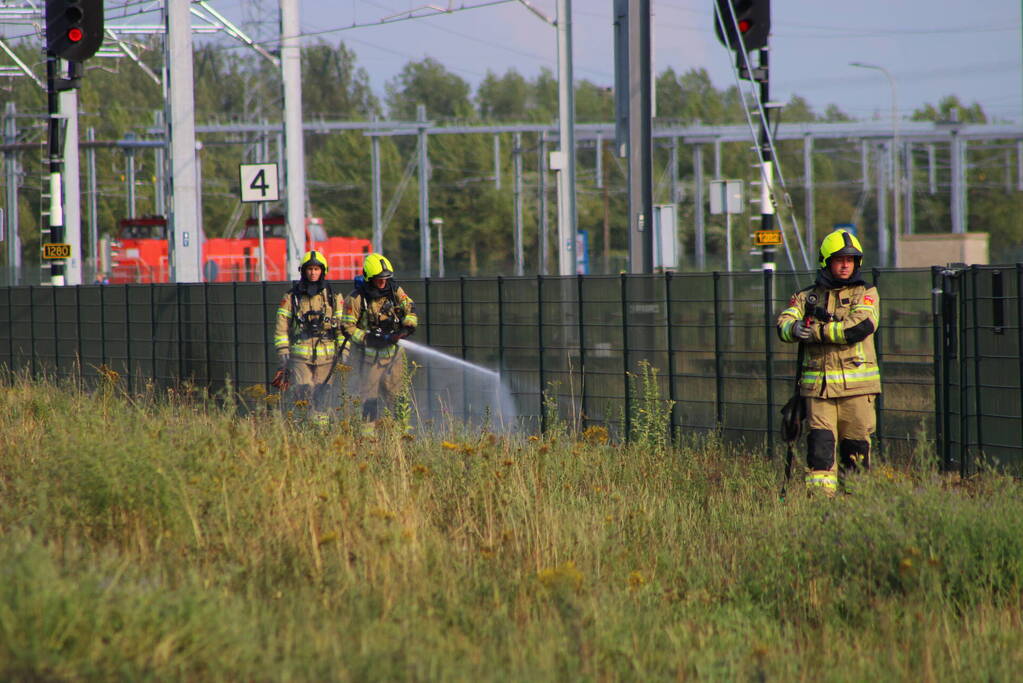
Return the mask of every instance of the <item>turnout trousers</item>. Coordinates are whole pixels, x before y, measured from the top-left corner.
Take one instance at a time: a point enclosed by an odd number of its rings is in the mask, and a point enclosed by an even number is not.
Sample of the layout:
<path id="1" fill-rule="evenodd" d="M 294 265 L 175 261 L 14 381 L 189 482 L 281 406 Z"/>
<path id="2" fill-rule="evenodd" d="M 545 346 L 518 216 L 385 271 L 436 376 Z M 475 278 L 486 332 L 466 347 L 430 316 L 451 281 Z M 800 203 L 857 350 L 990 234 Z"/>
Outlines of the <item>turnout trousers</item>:
<path id="1" fill-rule="evenodd" d="M 827 495 L 834 495 L 838 488 L 840 473 L 844 475 L 852 471 L 869 467 L 870 439 L 876 428 L 876 393 L 836 398 L 822 398 L 806 397 L 808 426 L 807 449 L 807 486 L 821 488 Z"/>

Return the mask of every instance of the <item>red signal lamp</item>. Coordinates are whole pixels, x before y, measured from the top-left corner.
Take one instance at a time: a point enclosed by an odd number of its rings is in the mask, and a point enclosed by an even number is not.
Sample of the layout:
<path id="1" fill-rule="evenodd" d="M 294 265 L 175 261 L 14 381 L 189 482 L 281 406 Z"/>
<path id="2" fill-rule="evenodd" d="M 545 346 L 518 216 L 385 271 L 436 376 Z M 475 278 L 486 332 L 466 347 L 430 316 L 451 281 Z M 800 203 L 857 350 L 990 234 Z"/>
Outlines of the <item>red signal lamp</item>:
<path id="1" fill-rule="evenodd" d="M 745 19 L 739 21 L 738 26 L 740 32 L 744 34 L 748 32 L 753 26 L 752 21 Z"/>
<path id="2" fill-rule="evenodd" d="M 79 27 L 73 27 L 68 30 L 67 35 L 68 40 L 73 43 L 77 43 L 81 41 L 84 37 L 84 32 Z"/>

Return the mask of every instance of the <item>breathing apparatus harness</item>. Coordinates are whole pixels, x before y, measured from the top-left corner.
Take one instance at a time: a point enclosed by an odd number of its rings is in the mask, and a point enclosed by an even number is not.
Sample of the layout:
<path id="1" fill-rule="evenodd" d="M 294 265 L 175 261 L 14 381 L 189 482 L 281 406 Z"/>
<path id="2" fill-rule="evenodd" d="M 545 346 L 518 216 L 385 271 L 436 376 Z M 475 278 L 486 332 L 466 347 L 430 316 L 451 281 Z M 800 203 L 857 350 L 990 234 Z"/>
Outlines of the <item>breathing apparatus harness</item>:
<path id="1" fill-rule="evenodd" d="M 386 287 L 379 290 L 371 286 L 364 276 L 360 275 L 354 279 L 355 288 L 353 294 L 360 294 L 361 308 L 359 318 L 359 323 L 365 321 L 367 333 L 379 337 L 397 334 L 404 332 L 402 324 L 406 314 L 400 306 L 396 295 L 397 285 L 393 278 L 388 278 Z M 375 321 L 370 321 L 369 300 L 377 298 L 386 298 L 381 307 Z"/>
<path id="2" fill-rule="evenodd" d="M 347 340 L 339 345 L 338 338 L 338 330 L 333 321 L 335 305 L 334 294 L 328 282 L 320 280 L 314 283 L 303 280 L 294 281 L 290 294 L 292 321 L 291 331 L 289 336 L 293 339 L 300 335 L 317 340 L 313 347 L 312 362 L 316 361 L 319 340 L 326 339 L 333 342 L 337 346 L 335 358 L 335 362 L 342 351 Z M 320 310 L 309 310 L 299 316 L 299 295 L 315 296 L 321 292 L 325 294 L 325 301 L 324 308 Z M 320 284 L 314 293 L 310 291 L 310 285 Z"/>

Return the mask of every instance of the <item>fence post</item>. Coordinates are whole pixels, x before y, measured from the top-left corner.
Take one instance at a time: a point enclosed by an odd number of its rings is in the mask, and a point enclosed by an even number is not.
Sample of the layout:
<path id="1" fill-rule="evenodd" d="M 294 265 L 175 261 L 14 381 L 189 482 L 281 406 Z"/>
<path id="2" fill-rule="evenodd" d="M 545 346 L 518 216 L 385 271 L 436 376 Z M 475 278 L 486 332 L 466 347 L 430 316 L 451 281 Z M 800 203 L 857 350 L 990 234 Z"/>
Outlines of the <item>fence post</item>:
<path id="1" fill-rule="evenodd" d="M 714 350 L 715 354 L 715 395 L 716 421 L 719 429 L 723 428 L 723 378 L 721 336 L 720 303 L 719 289 L 720 285 L 720 274 L 717 270 L 712 273 L 713 293 Z"/>
<path id="2" fill-rule="evenodd" d="M 876 421 L 876 426 L 875 435 L 877 442 L 878 460 L 882 459 L 884 455 L 884 393 L 877 394 L 875 403 Z M 880 324 L 875 328 L 874 337 L 874 341 L 876 358 L 879 370 L 883 367 L 883 335 Z M 880 277 L 880 270 L 876 267 L 872 267 L 871 271 L 874 286 L 880 291 L 878 284 Z"/>
<path id="3" fill-rule="evenodd" d="M 958 360 L 960 372 L 959 400 L 960 424 L 960 473 L 963 478 L 968 477 L 969 470 L 967 461 L 968 455 L 967 441 L 968 437 L 968 411 L 967 407 L 968 385 L 968 365 L 966 361 L 968 347 L 966 340 L 964 327 L 967 323 L 966 295 L 969 284 L 967 275 L 962 272 L 959 290 L 959 306 L 957 327 L 959 328 L 959 349 Z"/>
<path id="4" fill-rule="evenodd" d="M 538 369 L 540 408 L 540 420 L 541 434 L 545 434 L 547 430 L 546 415 L 544 373 L 544 357 L 543 326 L 543 308 L 542 304 L 543 286 L 543 274 L 537 274 L 537 313 L 536 317 L 537 323 L 538 355 Z"/>
<path id="5" fill-rule="evenodd" d="M 101 354 L 101 365 L 107 365 L 106 334 L 105 326 L 106 318 L 106 298 L 105 294 L 106 290 L 104 286 L 100 286 L 100 332 Z"/>
<path id="6" fill-rule="evenodd" d="M 945 419 L 948 409 L 943 381 L 947 374 L 945 366 L 945 346 L 942 333 L 944 328 L 942 317 L 944 293 L 942 287 L 941 268 L 934 265 L 931 269 L 932 300 L 933 340 L 934 367 L 935 443 L 937 452 L 941 454 L 943 470 L 947 470 L 949 465 L 946 450 Z"/>
<path id="7" fill-rule="evenodd" d="M 263 384 L 269 383 L 270 380 L 268 364 L 266 360 L 269 346 L 269 322 L 267 318 L 268 307 L 267 296 L 267 281 L 261 281 L 261 291 L 262 315 L 263 323 L 262 327 L 263 333 L 263 357 L 264 375 Z M 276 321 L 276 311 L 274 318 Z"/>
<path id="8" fill-rule="evenodd" d="M 205 359 L 205 383 L 209 386 L 213 381 L 211 366 L 212 360 L 210 337 L 209 284 L 209 282 L 205 281 L 203 283 L 204 331 Z"/>
<path id="9" fill-rule="evenodd" d="M 75 285 L 75 292 L 76 327 L 77 343 L 77 354 L 78 376 L 75 383 L 79 383 L 82 377 L 83 357 L 83 348 L 81 312 L 81 285 Z"/>
<path id="10" fill-rule="evenodd" d="M 157 341 L 156 337 L 157 325 L 157 319 L 155 291 L 155 284 L 149 283 L 149 304 L 151 320 L 151 372 L 154 382 L 158 383 L 159 378 L 157 370 Z"/>
<path id="11" fill-rule="evenodd" d="M 579 346 L 580 380 L 580 397 L 579 424 L 580 428 L 585 429 L 586 425 L 586 420 L 585 413 L 587 400 L 586 385 L 585 340 L 584 333 L 585 329 L 584 322 L 583 289 L 583 278 L 582 274 L 577 274 L 577 308 L 578 326 Z"/>
<path id="12" fill-rule="evenodd" d="M 1019 381 L 1021 413 L 1019 422 L 1020 430 L 1020 440 L 1016 448 L 1023 448 L 1023 263 L 1015 263 L 1016 278 L 1017 318 L 1017 350 L 1016 354 L 1018 367 L 1018 377 Z"/>
<path id="13" fill-rule="evenodd" d="M 180 283 L 175 283 L 176 295 L 176 314 L 177 342 L 176 346 L 178 359 L 178 383 L 184 380 L 184 364 L 183 342 L 182 301 L 182 293 L 184 285 Z"/>
<path id="14" fill-rule="evenodd" d="M 982 427 L 981 400 L 981 360 L 979 331 L 980 327 L 979 312 L 979 268 L 975 267 L 971 269 L 972 289 L 973 347 L 974 369 L 974 399 L 976 434 L 977 453 L 983 453 L 984 445 Z"/>
<path id="15" fill-rule="evenodd" d="M 773 303 L 772 299 L 774 270 L 764 270 L 763 284 L 764 288 L 764 328 L 766 369 L 765 371 L 767 443 L 767 458 L 773 457 L 774 434 L 773 376 L 772 362 L 773 358 L 772 348 L 773 334 L 773 318 L 772 313 Z"/>
<path id="16" fill-rule="evenodd" d="M 240 390 L 240 367 L 238 321 L 238 281 L 232 281 L 232 320 L 233 324 L 232 328 L 233 338 L 233 371 L 235 387 L 235 391 Z"/>
<path id="17" fill-rule="evenodd" d="M 504 336 L 503 294 L 503 277 L 499 275 L 497 278 L 497 297 L 498 319 L 498 370 L 499 382 L 503 381 L 504 369 L 504 349 L 505 345 Z"/>
<path id="18" fill-rule="evenodd" d="M 676 436 L 677 399 L 675 381 L 675 373 L 674 338 L 672 325 L 673 311 L 671 292 L 671 284 L 674 273 L 668 270 L 665 274 L 665 294 L 666 328 L 668 362 L 669 398 L 672 403 L 671 411 L 670 434 L 672 441 L 677 443 Z"/>
<path id="19" fill-rule="evenodd" d="M 631 390 L 629 372 L 629 351 L 627 281 L 627 275 L 623 272 L 620 276 L 620 287 L 622 330 L 623 375 L 624 383 L 624 437 L 627 442 L 631 434 Z"/>
<path id="20" fill-rule="evenodd" d="M 467 360 L 466 325 L 465 276 L 459 276 L 460 329 L 460 334 L 461 356 L 463 360 Z M 463 420 L 469 421 L 469 413 L 468 386 L 464 367 L 461 371 L 462 377 Z"/>
<path id="21" fill-rule="evenodd" d="M 57 328 L 58 321 L 57 298 L 58 288 L 52 288 L 52 308 L 53 323 L 52 328 L 54 344 L 54 378 L 59 380 L 59 336 Z"/>
<path id="22" fill-rule="evenodd" d="M 124 288 L 124 298 L 125 310 L 124 315 L 125 337 L 125 369 L 127 377 L 127 387 L 129 394 L 133 393 L 132 366 L 131 327 L 129 284 L 125 283 Z"/>
<path id="23" fill-rule="evenodd" d="M 13 374 L 14 370 L 14 360 L 15 356 L 14 349 L 14 325 L 12 324 L 13 318 L 13 286 L 8 286 L 7 291 L 8 314 L 9 326 L 8 332 L 9 340 L 9 369 Z M 81 340 L 81 336 L 79 333 L 79 340 Z"/>
<path id="24" fill-rule="evenodd" d="M 34 322 L 35 324 L 34 288 L 33 284 L 28 286 L 28 294 L 30 326 L 29 330 L 30 334 L 30 370 L 33 381 L 35 382 L 37 373 L 36 360 L 36 344 Z"/>

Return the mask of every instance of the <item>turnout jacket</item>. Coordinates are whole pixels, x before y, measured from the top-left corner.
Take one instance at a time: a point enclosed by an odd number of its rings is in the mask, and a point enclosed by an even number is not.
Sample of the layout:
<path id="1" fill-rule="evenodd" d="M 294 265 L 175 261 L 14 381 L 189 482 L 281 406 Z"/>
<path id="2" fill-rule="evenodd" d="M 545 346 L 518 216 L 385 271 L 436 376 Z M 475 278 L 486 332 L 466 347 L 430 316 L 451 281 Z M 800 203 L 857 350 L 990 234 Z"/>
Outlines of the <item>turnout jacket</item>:
<path id="1" fill-rule="evenodd" d="M 278 306 L 275 326 L 274 345 L 279 355 L 288 352 L 293 360 L 314 364 L 330 363 L 339 349 L 338 333 L 342 306 L 342 296 L 334 294 L 325 282 L 316 294 L 305 293 L 298 284 L 283 296 Z M 322 324 L 317 329 L 308 322 L 317 317 L 322 313 Z"/>
<path id="2" fill-rule="evenodd" d="M 805 397 L 834 398 L 881 393 L 880 375 L 874 343 L 874 334 L 879 326 L 879 296 L 876 288 L 854 277 L 847 285 L 832 288 L 822 285 L 820 276 L 814 286 L 795 293 L 777 319 L 777 329 L 780 339 L 785 342 L 799 342 L 792 332 L 795 321 L 807 318 L 806 301 L 809 294 L 816 293 L 818 299 L 817 306 L 824 309 L 832 317 L 829 321 L 815 317 L 810 325 L 811 335 L 805 342 L 805 356 L 799 379 L 800 395 Z"/>
<path id="3" fill-rule="evenodd" d="M 390 344 L 382 348 L 376 348 L 365 345 L 365 339 L 368 332 L 380 327 L 384 333 L 399 332 L 399 327 L 406 327 L 413 331 L 418 326 L 418 319 L 413 301 L 400 286 L 389 283 L 387 292 L 381 296 L 371 297 L 359 286 L 344 299 L 340 322 L 344 335 L 354 344 L 361 348 L 367 361 L 392 358 L 398 353 L 398 344 Z"/>

